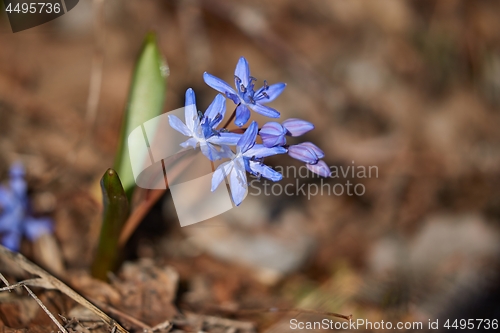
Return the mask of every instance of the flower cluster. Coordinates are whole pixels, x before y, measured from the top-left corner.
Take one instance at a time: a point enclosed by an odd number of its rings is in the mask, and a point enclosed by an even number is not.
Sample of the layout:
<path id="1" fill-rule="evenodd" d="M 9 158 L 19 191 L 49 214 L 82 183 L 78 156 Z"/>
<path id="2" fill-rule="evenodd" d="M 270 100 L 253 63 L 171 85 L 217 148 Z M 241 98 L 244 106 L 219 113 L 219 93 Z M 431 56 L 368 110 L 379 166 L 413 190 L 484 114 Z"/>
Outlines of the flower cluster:
<path id="1" fill-rule="evenodd" d="M 29 212 L 29 208 L 27 194 L 27 186 L 24 179 L 25 173 L 24 168 L 21 164 L 17 163 L 10 168 L 10 178 L 7 186 L 0 185 L 0 243 L 11 250 L 18 251 L 22 237 L 26 236 L 29 240 L 34 241 L 43 234 L 52 232 L 52 221 L 47 218 L 34 218 Z"/>
<path id="2" fill-rule="evenodd" d="M 319 159 L 324 157 L 324 152 L 311 142 L 305 142 L 294 145 L 287 145 L 287 136 L 298 137 L 313 129 L 314 125 L 304 120 L 293 118 L 281 122 L 268 122 L 260 128 L 254 120 L 246 129 L 242 127 L 249 122 L 251 114 L 250 110 L 271 118 L 279 118 L 281 113 L 265 104 L 274 100 L 281 94 L 286 86 L 285 82 L 269 85 L 264 80 L 264 85 L 258 91 L 254 89 L 256 79 L 250 75 L 250 70 L 247 60 L 243 57 L 238 60 L 234 75 L 236 89 L 232 88 L 228 83 L 208 73 L 204 73 L 204 79 L 207 85 L 220 92 L 204 113 L 198 112 L 196 105 L 194 92 L 191 88 L 186 91 L 185 108 L 185 123 L 175 116 L 169 115 L 169 123 L 171 127 L 189 138 L 180 146 L 197 148 L 198 144 L 201 151 L 209 160 L 230 159 L 218 166 L 213 175 L 211 191 L 215 191 L 224 178 L 228 177 L 234 203 L 239 206 L 245 196 L 248 185 L 246 173 L 276 181 L 281 180 L 283 175 L 264 164 L 263 158 L 279 154 L 286 154 L 305 163 L 310 171 L 326 177 L 331 173 L 325 162 Z M 222 127 L 218 128 L 226 114 L 225 97 L 233 101 L 236 107 L 228 122 Z M 228 131 L 227 127 L 233 119 L 235 124 L 242 129 L 233 132 Z M 261 139 L 262 143 L 257 143 L 257 136 Z"/>

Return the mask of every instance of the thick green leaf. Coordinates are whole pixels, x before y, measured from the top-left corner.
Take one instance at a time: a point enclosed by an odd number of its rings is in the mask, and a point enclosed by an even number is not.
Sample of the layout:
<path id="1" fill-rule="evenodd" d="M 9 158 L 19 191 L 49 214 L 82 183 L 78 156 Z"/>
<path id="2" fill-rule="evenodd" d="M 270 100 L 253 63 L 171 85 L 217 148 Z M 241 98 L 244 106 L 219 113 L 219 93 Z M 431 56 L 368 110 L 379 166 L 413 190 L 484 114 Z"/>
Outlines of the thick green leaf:
<path id="1" fill-rule="evenodd" d="M 92 267 L 92 275 L 102 280 L 106 280 L 108 271 L 113 271 L 117 268 L 120 251 L 118 245 L 119 237 L 124 224 L 129 216 L 129 203 L 121 182 L 117 172 L 112 169 L 108 169 L 103 176 L 100 183 L 103 197 L 103 219 L 98 248 Z"/>
<path id="2" fill-rule="evenodd" d="M 137 61 L 131 85 L 126 112 L 121 132 L 120 143 L 114 166 L 121 178 L 123 186 L 130 201 L 135 184 L 127 144 L 127 140 L 130 133 L 137 127 L 141 125 L 146 121 L 151 119 L 161 114 L 163 107 L 165 98 L 167 79 L 169 72 L 168 65 L 162 57 L 156 42 L 156 36 L 151 33 L 146 36 L 141 53 Z"/>

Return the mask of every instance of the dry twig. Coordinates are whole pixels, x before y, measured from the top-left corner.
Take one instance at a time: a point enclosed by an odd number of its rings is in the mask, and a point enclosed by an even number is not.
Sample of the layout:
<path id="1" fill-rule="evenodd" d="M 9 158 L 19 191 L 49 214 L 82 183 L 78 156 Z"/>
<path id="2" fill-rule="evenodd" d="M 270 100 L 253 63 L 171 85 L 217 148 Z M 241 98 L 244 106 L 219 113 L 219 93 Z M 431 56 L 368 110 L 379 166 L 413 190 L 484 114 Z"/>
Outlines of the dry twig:
<path id="1" fill-rule="evenodd" d="M 19 283 L 12 285 L 10 285 L 3 275 L 0 272 L 0 279 L 5 283 L 7 287 L 3 288 L 0 288 L 0 291 L 8 290 L 10 293 L 10 290 L 21 286 L 25 288 L 30 295 L 38 304 L 49 317 L 56 325 L 60 330 L 63 333 L 67 333 L 66 329 L 57 321 L 55 317 L 41 301 L 33 292 L 32 290 L 23 283 Z M 29 279 L 25 282 L 30 281 Z"/>
<path id="2" fill-rule="evenodd" d="M 68 296 L 78 303 L 87 308 L 97 315 L 105 323 L 117 331 L 123 333 L 128 333 L 128 331 L 89 301 L 80 295 L 61 281 L 56 278 L 18 253 L 13 252 L 1 245 L 0 246 L 0 258 L 4 258 L 12 261 L 19 267 L 34 275 L 38 276 L 39 278 L 25 280 L 19 283 L 2 288 L 0 288 L 0 291 L 9 290 L 22 286 L 28 290 L 27 286 L 35 286 L 47 289 L 56 289 Z"/>

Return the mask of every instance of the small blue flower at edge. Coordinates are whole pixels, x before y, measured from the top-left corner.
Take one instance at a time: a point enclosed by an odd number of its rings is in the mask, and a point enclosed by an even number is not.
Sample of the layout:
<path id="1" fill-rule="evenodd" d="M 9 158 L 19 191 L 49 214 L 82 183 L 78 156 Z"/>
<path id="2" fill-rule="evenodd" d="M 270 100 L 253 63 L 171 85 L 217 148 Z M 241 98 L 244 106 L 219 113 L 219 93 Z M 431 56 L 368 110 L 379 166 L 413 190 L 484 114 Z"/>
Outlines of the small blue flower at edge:
<path id="1" fill-rule="evenodd" d="M 242 135 L 240 134 L 218 131 L 216 128 L 223 119 L 226 111 L 224 96 L 218 94 L 200 119 L 196 106 L 195 93 L 190 87 L 186 92 L 185 97 L 185 124 L 177 117 L 173 115 L 168 116 L 170 126 L 177 131 L 191 138 L 180 144 L 184 148 L 191 147 L 196 148 L 198 143 L 203 154 L 212 161 L 217 160 L 221 158 L 220 153 L 214 146 L 223 144 L 228 145 L 235 145 Z"/>
<path id="2" fill-rule="evenodd" d="M 264 125 L 259 132 L 264 145 L 267 147 L 283 146 L 286 144 L 286 140 L 285 136 L 300 136 L 315 128 L 313 124 L 304 120 L 293 118 L 285 120 L 282 124 L 275 122 L 269 122 Z M 320 160 L 324 155 L 323 151 L 311 142 L 304 142 L 297 145 L 292 145 L 288 147 L 288 153 L 291 157 L 306 163 L 306 167 L 312 172 L 324 177 L 330 177 L 330 170 L 328 166 L 324 161 Z"/>
<path id="3" fill-rule="evenodd" d="M 28 201 L 24 177 L 25 173 L 24 168 L 20 163 L 16 163 L 11 166 L 10 172 L 9 187 L 0 185 L 0 243 L 11 250 L 18 251 L 22 237 L 26 236 L 29 240 L 33 241 L 45 233 L 52 233 L 52 220 L 48 218 L 38 218 L 32 217 L 29 213 Z"/>
<path id="4" fill-rule="evenodd" d="M 246 172 L 269 179 L 273 181 L 278 181 L 282 179 L 282 175 L 268 166 L 262 163 L 262 158 L 278 154 L 286 153 L 288 151 L 283 147 L 275 147 L 269 148 L 259 144 L 255 144 L 258 128 L 257 124 L 254 120 L 237 143 L 236 148 L 237 154 L 233 153 L 227 146 L 222 146 L 222 154 L 231 160 L 221 164 L 215 171 L 212 178 L 212 184 L 211 189 L 213 192 L 228 175 L 233 201 L 237 206 L 240 205 L 246 194 L 248 186 Z"/>
<path id="5" fill-rule="evenodd" d="M 247 123 L 250 117 L 250 112 L 249 108 L 262 115 L 272 118 L 280 118 L 280 112 L 263 104 L 270 102 L 279 96 L 286 87 L 286 83 L 279 83 L 268 86 L 264 80 L 264 86 L 254 92 L 254 82 L 256 79 L 250 75 L 250 70 L 247 60 L 242 56 L 238 62 L 234 73 L 236 91 L 226 82 L 206 72 L 203 75 L 206 84 L 223 94 L 234 102 L 237 106 L 235 124 L 240 127 Z"/>
<path id="6" fill-rule="evenodd" d="M 280 124 L 276 122 L 268 122 L 260 129 L 259 134 L 262 139 L 263 143 L 266 147 L 281 146 L 286 145 L 286 140 L 285 136 L 289 136 L 296 137 L 300 136 L 315 128 L 313 124 L 304 120 L 295 118 L 289 118 Z"/>
<path id="7" fill-rule="evenodd" d="M 329 167 L 324 161 L 319 159 L 324 157 L 323 151 L 311 142 L 304 142 L 296 145 L 292 145 L 288 147 L 288 155 L 293 158 L 301 161 L 306 163 L 306 167 L 311 171 L 323 177 L 329 177 L 331 173 Z"/>

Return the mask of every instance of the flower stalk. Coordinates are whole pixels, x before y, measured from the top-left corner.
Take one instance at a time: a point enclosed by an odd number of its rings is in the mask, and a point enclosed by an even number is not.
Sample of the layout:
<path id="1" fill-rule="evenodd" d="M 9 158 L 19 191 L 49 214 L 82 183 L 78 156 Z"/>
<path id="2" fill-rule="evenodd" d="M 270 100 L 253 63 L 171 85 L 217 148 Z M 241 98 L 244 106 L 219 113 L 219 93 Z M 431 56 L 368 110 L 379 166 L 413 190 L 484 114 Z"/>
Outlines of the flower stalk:
<path id="1" fill-rule="evenodd" d="M 104 207 L 100 237 L 97 252 L 91 270 L 92 276 L 102 280 L 107 280 L 107 276 L 108 272 L 113 271 L 118 268 L 120 251 L 119 242 L 119 236 L 124 225 L 129 215 L 129 203 L 126 194 L 119 177 L 115 170 L 109 168 L 104 174 L 100 182 L 103 199 L 103 207 Z"/>

